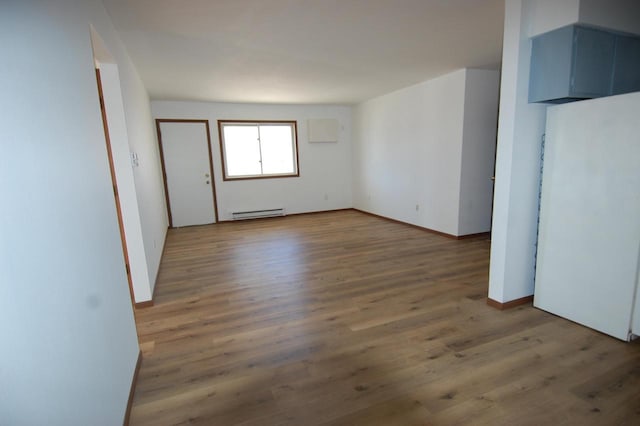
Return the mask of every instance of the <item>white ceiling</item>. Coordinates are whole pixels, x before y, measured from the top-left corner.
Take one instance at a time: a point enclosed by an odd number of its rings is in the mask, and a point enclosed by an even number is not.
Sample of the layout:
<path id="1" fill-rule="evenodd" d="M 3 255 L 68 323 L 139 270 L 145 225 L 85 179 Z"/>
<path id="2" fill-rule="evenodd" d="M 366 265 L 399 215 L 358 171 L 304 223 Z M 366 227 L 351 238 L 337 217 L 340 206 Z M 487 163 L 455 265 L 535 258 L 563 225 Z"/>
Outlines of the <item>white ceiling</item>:
<path id="1" fill-rule="evenodd" d="M 501 59 L 504 7 L 503 0 L 103 0 L 152 99 L 236 102 L 352 104 L 464 67 L 497 68 Z"/>

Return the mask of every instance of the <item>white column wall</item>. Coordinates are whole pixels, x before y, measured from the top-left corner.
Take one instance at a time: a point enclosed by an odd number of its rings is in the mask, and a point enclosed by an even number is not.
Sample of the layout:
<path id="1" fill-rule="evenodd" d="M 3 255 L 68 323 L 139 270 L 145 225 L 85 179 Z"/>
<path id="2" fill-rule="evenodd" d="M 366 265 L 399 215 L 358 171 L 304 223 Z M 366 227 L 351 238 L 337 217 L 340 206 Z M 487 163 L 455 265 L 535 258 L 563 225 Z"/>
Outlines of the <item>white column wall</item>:
<path id="1" fill-rule="evenodd" d="M 358 209 L 455 236 L 486 232 L 490 230 L 493 187 L 490 178 L 493 174 L 496 134 L 499 72 L 490 70 L 462 69 L 437 78 L 366 101 L 356 106 L 354 114 L 354 149 L 353 160 L 354 206 Z"/>
<path id="2" fill-rule="evenodd" d="M 135 301 L 151 300 L 151 284 L 148 272 L 141 221 L 136 193 L 128 140 L 125 114 L 122 99 L 118 69 L 116 64 L 100 63 L 100 71 L 108 126 L 122 215 Z"/>

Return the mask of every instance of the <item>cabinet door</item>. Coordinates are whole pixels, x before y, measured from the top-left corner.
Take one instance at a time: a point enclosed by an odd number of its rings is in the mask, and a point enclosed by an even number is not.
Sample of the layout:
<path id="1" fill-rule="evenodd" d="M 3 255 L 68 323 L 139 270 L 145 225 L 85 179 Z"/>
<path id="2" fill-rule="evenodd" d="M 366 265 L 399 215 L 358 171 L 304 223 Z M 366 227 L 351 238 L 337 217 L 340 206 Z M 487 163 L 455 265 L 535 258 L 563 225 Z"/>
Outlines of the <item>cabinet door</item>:
<path id="1" fill-rule="evenodd" d="M 612 94 L 619 94 L 640 91 L 640 38 L 618 36 L 616 39 L 616 50 L 615 55 Z"/>
<path id="2" fill-rule="evenodd" d="M 573 27 L 566 27 L 538 36 L 532 40 L 532 49 L 530 71 L 529 94 L 529 102 L 545 102 L 567 97 L 569 94 L 573 47 L 574 31 Z"/>
<path id="3" fill-rule="evenodd" d="M 611 83 L 615 46 L 615 35 L 603 31 L 580 27 L 576 27 L 574 49 L 573 74 L 571 84 L 571 96 L 578 97 L 597 97 L 609 95 L 611 91 Z"/>

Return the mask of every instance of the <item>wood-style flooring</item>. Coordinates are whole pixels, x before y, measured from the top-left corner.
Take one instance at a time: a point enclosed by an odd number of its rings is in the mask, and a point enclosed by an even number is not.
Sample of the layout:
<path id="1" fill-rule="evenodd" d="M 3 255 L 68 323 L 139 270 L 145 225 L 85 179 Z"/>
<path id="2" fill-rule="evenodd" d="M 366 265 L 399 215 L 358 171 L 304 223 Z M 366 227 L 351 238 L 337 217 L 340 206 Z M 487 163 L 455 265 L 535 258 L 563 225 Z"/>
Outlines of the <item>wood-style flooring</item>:
<path id="1" fill-rule="evenodd" d="M 640 344 L 622 342 L 526 305 L 501 312 L 486 305 L 490 240 L 486 236 L 457 241 L 355 211 L 342 211 L 169 230 L 158 280 L 154 307 L 137 310 L 137 323 L 143 356 L 131 416 L 131 425 L 467 425 L 640 425 Z"/>

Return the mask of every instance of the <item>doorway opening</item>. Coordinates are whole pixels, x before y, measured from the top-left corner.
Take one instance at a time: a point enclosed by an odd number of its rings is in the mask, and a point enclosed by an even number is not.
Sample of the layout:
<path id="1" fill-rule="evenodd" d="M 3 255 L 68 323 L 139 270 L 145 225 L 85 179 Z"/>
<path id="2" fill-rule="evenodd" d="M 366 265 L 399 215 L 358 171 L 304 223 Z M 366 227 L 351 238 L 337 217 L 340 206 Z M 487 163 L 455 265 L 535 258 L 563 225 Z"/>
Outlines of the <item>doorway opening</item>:
<path id="1" fill-rule="evenodd" d="M 132 304 L 137 308 L 153 305 L 152 288 L 146 257 L 141 219 L 137 198 L 134 174 L 136 166 L 132 163 L 124 103 L 118 66 L 102 39 L 92 26 L 90 28 L 90 34 L 93 50 L 96 81 L 106 146 L 106 153 L 114 191 L 114 198 L 122 246 L 124 263 Z"/>
<path id="2" fill-rule="evenodd" d="M 130 264 L 122 213 L 122 209 L 119 195 L 112 150 L 107 119 L 101 75 L 99 68 L 96 68 L 96 77 L 103 127 L 111 178 L 112 182 L 117 215 L 126 273 L 132 303 L 135 307 L 135 295 L 134 295 Z"/>

